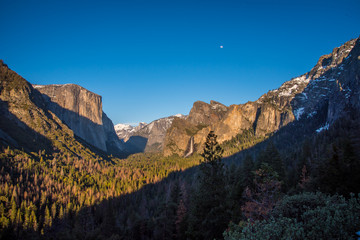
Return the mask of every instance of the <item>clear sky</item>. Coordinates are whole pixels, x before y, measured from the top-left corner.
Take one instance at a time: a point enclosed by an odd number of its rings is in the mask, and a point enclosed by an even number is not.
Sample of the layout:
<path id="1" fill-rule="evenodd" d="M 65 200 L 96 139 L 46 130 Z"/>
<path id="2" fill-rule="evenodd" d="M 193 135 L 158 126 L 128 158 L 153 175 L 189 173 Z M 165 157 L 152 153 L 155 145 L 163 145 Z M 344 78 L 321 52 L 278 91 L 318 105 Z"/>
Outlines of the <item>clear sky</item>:
<path id="1" fill-rule="evenodd" d="M 56 84 L 75 83 L 103 96 L 103 110 L 115 123 L 136 123 L 142 121 L 149 122 L 156 119 L 179 113 L 188 114 L 194 101 L 201 100 L 207 102 L 214 100 L 230 105 L 253 101 L 269 90 L 279 87 L 282 83 L 308 71 L 314 66 L 321 55 L 329 53 L 336 47 L 351 39 L 358 37 L 360 33 L 360 0 L 320 1 L 232 0 L 206 0 L 202 1 L 190 0 L 142 0 L 95 1 L 87 0 L 80 1 L 56 0 L 0 0 L 0 58 L 13 69 L 33 84 Z"/>

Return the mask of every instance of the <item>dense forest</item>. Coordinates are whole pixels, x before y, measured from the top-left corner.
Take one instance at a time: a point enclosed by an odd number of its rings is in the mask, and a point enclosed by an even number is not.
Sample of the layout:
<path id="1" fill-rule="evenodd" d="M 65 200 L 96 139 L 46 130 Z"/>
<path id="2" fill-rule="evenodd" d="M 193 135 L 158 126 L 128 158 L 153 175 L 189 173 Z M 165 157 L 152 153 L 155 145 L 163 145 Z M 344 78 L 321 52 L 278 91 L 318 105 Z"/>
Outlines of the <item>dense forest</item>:
<path id="1" fill-rule="evenodd" d="M 308 134 L 302 133 L 301 137 L 293 138 L 295 126 L 261 138 L 257 137 L 251 129 L 220 145 L 216 139 L 216 135 L 210 131 L 202 154 L 184 158 L 177 156 L 164 157 L 159 154 L 136 154 L 124 159 L 102 157 L 85 149 L 70 151 L 61 148 L 52 152 L 43 151 L 27 153 L 21 150 L 3 146 L 0 156 L 0 239 L 231 239 L 356 239 L 356 232 L 360 230 L 360 133 L 359 114 L 353 111 L 330 126 L 328 130 Z M 285 136 L 293 137 L 287 141 Z"/>

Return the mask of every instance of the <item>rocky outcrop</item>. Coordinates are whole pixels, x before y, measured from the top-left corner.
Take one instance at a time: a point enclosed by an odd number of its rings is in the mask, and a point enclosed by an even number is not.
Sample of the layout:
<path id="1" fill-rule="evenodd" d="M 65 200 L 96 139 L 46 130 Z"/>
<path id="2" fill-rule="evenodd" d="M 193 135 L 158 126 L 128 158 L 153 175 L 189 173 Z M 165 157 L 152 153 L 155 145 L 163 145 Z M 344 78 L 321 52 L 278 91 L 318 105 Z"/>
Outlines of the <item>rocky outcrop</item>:
<path id="1" fill-rule="evenodd" d="M 102 112 L 102 100 L 101 96 L 91 92 L 84 88 L 74 84 L 66 84 L 64 85 L 33 85 L 34 88 L 43 94 L 43 99 L 46 104 L 48 109 L 54 113 L 79 137 L 90 144 L 104 151 L 111 153 L 116 153 L 124 150 L 123 143 L 117 138 L 112 121 Z"/>
<path id="2" fill-rule="evenodd" d="M 115 127 L 118 137 L 124 141 L 126 148 L 130 153 L 145 152 L 161 152 L 164 147 L 164 141 L 167 131 L 170 127 L 175 119 L 182 119 L 186 116 L 179 114 L 172 116 L 163 118 L 155 120 L 149 124 L 141 123 L 135 127 L 127 125 L 121 124 L 116 125 Z"/>
<path id="3" fill-rule="evenodd" d="M 17 148 L 21 148 L 28 152 L 36 152 L 42 150 L 50 151 L 66 146 L 68 150 L 70 145 L 76 145 L 73 132 L 53 113 L 46 108 L 41 94 L 36 90 L 22 77 L 10 69 L 0 59 L 0 145 L 9 145 Z"/>
<path id="4" fill-rule="evenodd" d="M 305 77 L 309 80 L 308 84 L 301 93 L 295 96 L 291 103 L 294 112 L 297 118 L 298 119 L 303 117 L 308 118 L 314 117 L 319 110 L 319 106 L 323 105 L 327 105 L 327 125 L 331 124 L 343 114 L 347 108 L 351 108 L 360 109 L 360 38 L 349 41 L 340 47 L 334 49 L 332 53 L 321 57 L 315 66 Z"/>
<path id="5" fill-rule="evenodd" d="M 183 156 L 188 154 L 190 139 L 194 139 L 195 152 L 201 150 L 207 134 L 212 129 L 218 136 L 218 141 L 221 143 L 232 138 L 243 131 L 252 128 L 256 135 L 262 136 L 276 131 L 292 122 L 300 119 L 305 116 L 310 117 L 315 116 L 320 106 L 328 105 L 327 121 L 331 123 L 341 115 L 346 107 L 350 105 L 359 108 L 360 100 L 360 56 L 360 47 L 359 38 L 348 42 L 342 46 L 334 49 L 332 53 L 321 57 L 313 69 L 307 73 L 282 84 L 278 89 L 270 91 L 262 96 L 257 101 L 228 107 L 214 101 L 209 104 L 198 101 L 194 103 L 188 118 L 180 121 L 174 121 L 165 138 L 164 149 L 164 155 L 177 154 Z"/>
<path id="6" fill-rule="evenodd" d="M 107 115 L 103 112 L 102 118 L 103 124 L 103 128 L 105 133 L 105 137 L 106 147 L 108 153 L 117 154 L 119 154 L 119 152 L 126 152 L 125 145 L 124 147 L 124 142 L 120 140 L 119 139 L 117 136 L 116 132 L 115 132 L 113 123 L 111 119 L 107 117 Z"/>
<path id="7" fill-rule="evenodd" d="M 222 119 L 225 115 L 228 109 L 226 106 L 218 102 L 211 100 L 210 104 L 200 101 L 195 102 L 189 114 L 187 119 L 190 123 L 195 124 L 202 124 L 209 125 Z"/>
<path id="8" fill-rule="evenodd" d="M 131 136 L 144 127 L 148 124 L 144 122 L 140 122 L 137 126 L 133 126 L 129 124 L 117 124 L 114 126 L 116 134 L 117 134 L 118 138 L 124 141 L 124 142 L 128 141 Z"/>

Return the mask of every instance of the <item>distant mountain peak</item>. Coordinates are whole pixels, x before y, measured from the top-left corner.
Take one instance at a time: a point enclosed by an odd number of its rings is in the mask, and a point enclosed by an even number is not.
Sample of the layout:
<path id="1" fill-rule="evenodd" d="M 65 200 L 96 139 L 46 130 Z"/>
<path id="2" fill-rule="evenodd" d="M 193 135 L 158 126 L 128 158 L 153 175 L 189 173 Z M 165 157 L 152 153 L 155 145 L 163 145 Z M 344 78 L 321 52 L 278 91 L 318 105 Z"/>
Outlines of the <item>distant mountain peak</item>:
<path id="1" fill-rule="evenodd" d="M 124 141 L 127 147 L 128 151 L 133 153 L 140 152 L 161 152 L 163 148 L 163 144 L 166 134 L 167 130 L 171 127 L 172 123 L 175 118 L 182 119 L 186 118 L 188 116 L 181 114 L 178 114 L 162 118 L 155 120 L 148 124 L 144 122 L 140 122 L 138 126 L 133 126 L 126 124 L 119 124 L 115 125 L 115 130 L 119 138 Z"/>

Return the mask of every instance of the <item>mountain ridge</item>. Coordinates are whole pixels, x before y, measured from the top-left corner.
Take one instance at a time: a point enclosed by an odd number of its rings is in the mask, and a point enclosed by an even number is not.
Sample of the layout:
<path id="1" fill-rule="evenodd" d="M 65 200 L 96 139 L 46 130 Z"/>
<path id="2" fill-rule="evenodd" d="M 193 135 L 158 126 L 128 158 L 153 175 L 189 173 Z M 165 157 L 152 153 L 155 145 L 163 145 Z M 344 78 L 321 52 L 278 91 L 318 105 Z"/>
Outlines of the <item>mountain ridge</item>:
<path id="1" fill-rule="evenodd" d="M 44 101 L 48 109 L 55 113 L 59 118 L 73 130 L 75 134 L 83 139 L 87 142 L 104 151 L 116 154 L 116 152 L 124 151 L 124 146 L 122 142 L 117 139 L 113 124 L 112 122 L 102 110 L 102 97 L 76 84 L 66 84 L 62 85 L 58 84 L 54 84 L 50 85 L 33 85 L 43 96 Z"/>
<path id="2" fill-rule="evenodd" d="M 76 154 L 72 149 L 76 146 L 80 150 L 88 147 L 95 151 L 105 155 L 106 153 L 121 156 L 126 156 L 122 144 L 118 139 L 115 133 L 111 120 L 107 118 L 106 114 L 102 112 L 101 105 L 95 107 L 100 113 L 92 120 L 80 115 L 86 112 L 86 108 L 81 111 L 76 112 L 69 108 L 67 109 L 63 107 L 55 101 L 50 100 L 58 95 L 59 100 L 64 100 L 63 103 L 72 99 L 69 93 L 64 99 L 54 90 L 50 96 L 40 92 L 38 89 L 48 89 L 44 86 L 40 88 L 38 84 L 34 87 L 22 77 L 12 70 L 1 60 L 0 63 L 0 110 L 1 114 L 0 123 L 0 143 L 4 146 L 8 145 L 31 152 L 36 152 L 41 150 L 45 150 L 51 152 L 61 149 L 66 149 Z M 77 124 L 84 124 L 82 127 L 88 130 L 90 135 L 95 133 L 89 125 L 90 121 L 94 126 L 102 126 L 92 122 L 95 118 L 100 116 L 103 130 L 105 138 L 105 149 L 98 146 L 84 137 L 75 129 L 73 124 L 66 120 L 71 119 Z M 83 88 L 69 83 L 66 87 L 74 87 L 86 94 L 90 94 L 90 92 Z M 101 96 L 91 93 L 94 96 L 101 102 Z M 82 138 L 81 142 L 77 137 Z M 65 119 L 65 115 L 70 117 Z"/>
<path id="3" fill-rule="evenodd" d="M 164 153 L 167 156 L 174 154 L 182 156 L 188 155 L 186 150 L 191 139 L 194 138 L 194 147 L 198 153 L 201 150 L 207 134 L 212 129 L 218 136 L 218 141 L 221 143 L 231 139 L 240 133 L 248 129 L 253 129 L 256 136 L 264 136 L 274 132 L 294 121 L 298 120 L 303 116 L 315 115 L 318 108 L 329 101 L 329 109 L 327 118 L 330 123 L 339 117 L 346 104 L 346 98 L 352 99 L 353 103 L 359 107 L 359 99 L 355 97 L 350 98 L 350 93 L 359 95 L 359 56 L 360 42 L 359 38 L 349 41 L 339 47 L 334 48 L 332 53 L 320 57 L 315 66 L 308 72 L 292 79 L 284 83 L 277 89 L 269 91 L 261 96 L 258 100 L 238 105 L 234 104 L 228 107 L 226 112 L 219 116 L 214 115 L 210 110 L 212 105 L 199 101 L 195 102 L 193 107 L 190 111 L 189 116 L 200 116 L 185 120 L 181 122 L 177 121 L 171 126 L 166 135 Z M 351 70 L 346 70 L 344 66 L 348 66 Z M 202 106 L 199 109 L 199 102 Z M 352 93 L 351 88 L 355 89 Z"/>
<path id="4" fill-rule="evenodd" d="M 287 125 L 304 117 L 310 118 L 315 117 L 321 106 L 327 106 L 327 115 L 323 127 L 329 125 L 337 119 L 348 105 L 360 108 L 360 77 L 359 68 L 360 42 L 358 38 L 349 41 L 339 47 L 334 48 L 331 53 L 321 56 L 313 68 L 308 72 L 283 83 L 279 88 L 268 91 L 255 101 L 227 106 L 213 100 L 208 103 L 196 101 L 190 111 L 188 116 L 172 116 L 159 119 L 147 124 L 143 123 L 137 127 L 124 126 L 115 128 L 112 122 L 102 110 L 102 97 L 75 84 L 32 85 L 14 72 L 2 61 L 0 62 L 2 70 L 2 83 L 6 83 L 2 88 L 2 100 L 1 105 L 5 116 L 7 105 L 13 109 L 17 108 L 19 112 L 29 108 L 29 101 L 44 111 L 49 116 L 53 113 L 72 130 L 74 134 L 94 146 L 104 151 L 115 153 L 125 151 L 129 153 L 144 152 L 162 152 L 166 156 L 177 154 L 181 156 L 188 156 L 187 148 L 195 152 L 199 152 L 209 131 L 213 130 L 218 136 L 218 141 L 222 143 L 229 140 L 246 130 L 253 129 L 255 136 L 264 136 L 275 132 Z M 15 143 L 18 142 L 2 128 L 0 135 L 4 141 Z M 30 101 L 21 99 L 21 94 Z M 16 101 L 22 104 L 15 106 Z M 42 129 L 34 130 L 41 133 Z"/>
<path id="5" fill-rule="evenodd" d="M 147 152 L 162 152 L 163 148 L 164 148 L 163 144 L 166 133 L 175 118 L 185 118 L 187 117 L 181 114 L 178 114 L 167 117 L 157 119 L 147 124 L 143 122 L 139 123 L 139 125 L 134 127 L 134 126 L 123 124 L 119 124 L 115 125 L 115 127 L 118 137 L 125 142 L 125 146 L 130 153 Z"/>

